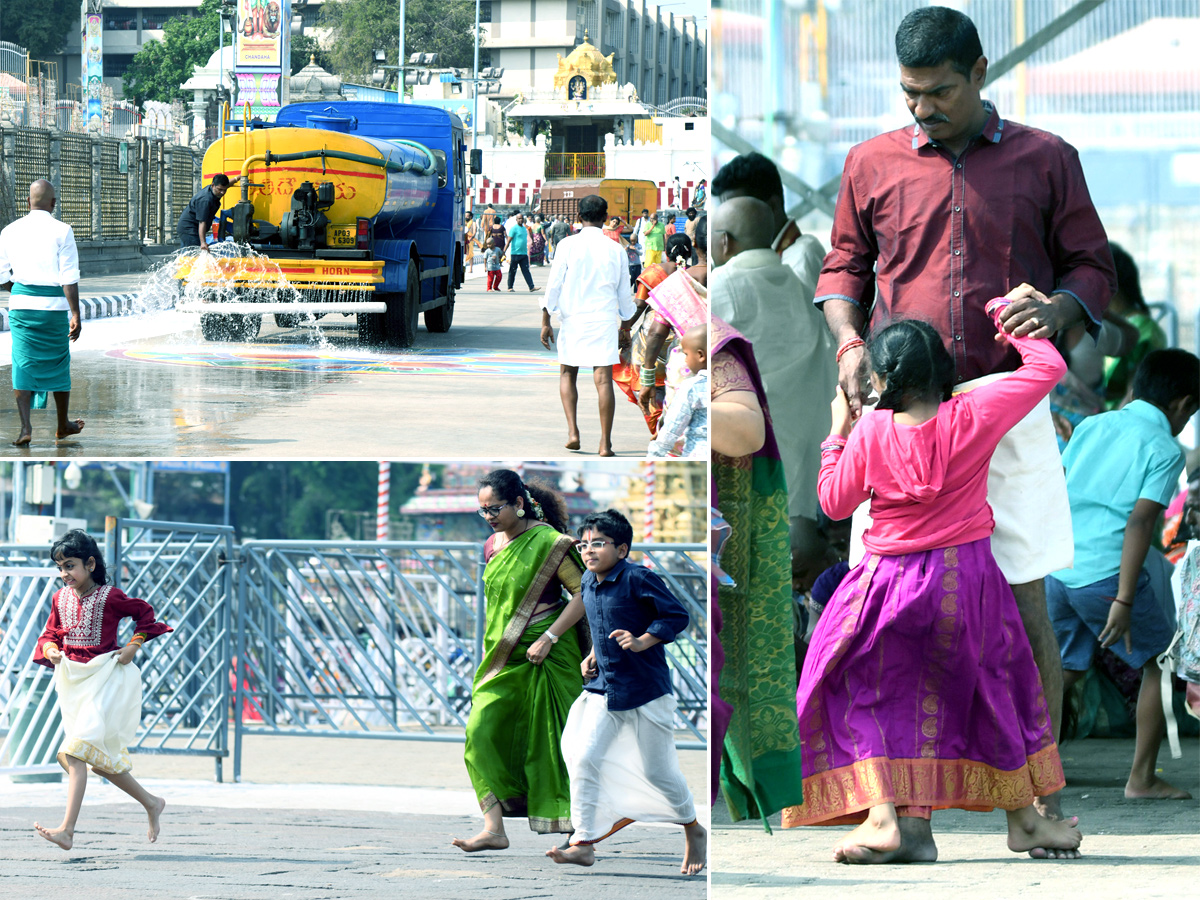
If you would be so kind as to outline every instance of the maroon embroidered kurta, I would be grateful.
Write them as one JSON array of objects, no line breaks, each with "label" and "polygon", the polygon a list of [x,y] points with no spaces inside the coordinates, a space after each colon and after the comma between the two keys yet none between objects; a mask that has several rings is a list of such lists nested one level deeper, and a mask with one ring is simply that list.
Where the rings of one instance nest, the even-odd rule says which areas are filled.
[{"label": "maroon embroidered kurta", "polygon": [[134,631],[150,639],[174,630],[165,624],[157,621],[154,609],[143,600],[130,597],[111,585],[99,585],[81,599],[72,587],[64,587],[55,593],[48,623],[39,639],[35,650],[34,661],[48,667],[54,666],[43,654],[46,643],[53,643],[72,661],[85,663],[100,655],[121,649],[117,636],[120,621],[127,617],[135,620]]}]

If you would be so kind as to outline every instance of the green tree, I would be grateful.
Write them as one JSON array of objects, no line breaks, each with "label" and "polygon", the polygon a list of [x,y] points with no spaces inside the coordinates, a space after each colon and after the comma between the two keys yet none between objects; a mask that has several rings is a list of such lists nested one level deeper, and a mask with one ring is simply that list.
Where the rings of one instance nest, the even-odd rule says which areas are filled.
[{"label": "green tree", "polygon": [[0,16],[0,40],[12,42],[25,48],[33,59],[47,60],[61,51],[69,30],[80,27],[80,3],[76,0],[2,0]]},{"label": "green tree", "polygon": [[[387,53],[386,65],[397,65],[399,10],[399,0],[331,0],[322,7],[321,26],[330,29],[328,59],[338,74],[347,82],[367,84],[375,67],[374,50],[383,48]],[[472,67],[474,55],[473,41],[475,6],[474,0],[406,0],[405,55],[417,52],[440,54],[438,68]],[[388,70],[388,84],[394,87],[396,75],[395,70]]]},{"label": "green tree", "polygon": [[[325,539],[328,510],[352,511],[358,510],[373,516],[376,506],[378,468],[375,462],[302,461],[298,462],[232,462],[233,523],[239,539]],[[391,468],[391,508],[394,512],[414,494],[419,481],[421,468],[419,464],[394,463]]]},{"label": "green tree", "polygon": [[205,64],[219,47],[219,0],[203,0],[198,9],[190,14],[172,18],[165,23],[162,40],[149,41],[133,58],[123,78],[123,90],[125,98],[140,104],[146,100],[169,102],[175,99],[191,99],[180,87],[193,75],[194,66]]},{"label": "green tree", "polygon": [[329,71],[331,64],[327,52],[320,47],[316,39],[306,34],[292,36],[290,44],[291,48],[290,54],[291,74],[294,75],[307,65],[314,58],[317,65]]}]

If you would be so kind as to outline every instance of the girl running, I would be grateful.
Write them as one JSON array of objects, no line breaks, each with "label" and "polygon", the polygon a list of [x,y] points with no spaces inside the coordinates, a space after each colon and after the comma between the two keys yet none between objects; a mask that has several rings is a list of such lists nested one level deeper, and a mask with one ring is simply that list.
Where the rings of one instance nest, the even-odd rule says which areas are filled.
[{"label": "girl running", "polygon": [[[141,672],[132,662],[143,642],[173,630],[156,619],[154,610],[142,600],[131,598],[107,583],[104,560],[94,539],[81,530],[72,530],[52,545],[51,554],[65,586],[54,594],[49,620],[36,645],[34,661],[54,669],[54,682],[63,721],[64,741],[56,757],[69,776],[67,807],[60,827],[48,829],[35,822],[36,833],[65,850],[70,850],[87,782],[87,766],[142,804],[148,814],[148,841],[156,842],[165,800],[149,793],[133,778],[127,746],[133,741],[141,716]],[[121,618],[135,619],[134,635],[122,648],[116,637]]]}]

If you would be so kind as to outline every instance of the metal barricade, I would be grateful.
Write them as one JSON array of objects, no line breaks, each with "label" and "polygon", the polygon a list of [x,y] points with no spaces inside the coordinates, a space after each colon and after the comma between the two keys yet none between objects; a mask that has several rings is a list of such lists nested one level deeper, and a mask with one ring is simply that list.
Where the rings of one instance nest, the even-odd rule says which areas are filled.
[{"label": "metal barricade", "polygon": [[92,152],[92,139],[86,136],[65,133],[60,136],[61,146],[61,188],[58,199],[58,206],[62,221],[72,226],[76,240],[92,240],[93,171]]},{"label": "metal barricade", "polygon": [[[104,138],[101,143],[101,239],[126,240],[129,236],[129,203],[128,172],[121,172],[120,161],[122,141]],[[126,160],[132,151],[126,143]]]},{"label": "metal barricade", "polygon": [[233,642],[230,630],[234,610],[233,531],[231,527],[109,518],[106,524],[105,555],[110,567],[110,580],[129,596],[141,598],[154,608],[158,619],[170,625],[175,631],[146,643],[137,661],[143,676],[142,723],[130,752],[214,757],[216,781],[223,780],[223,760],[228,754],[228,713],[231,701],[230,664]]},{"label": "metal barricade", "polygon": [[[482,543],[430,542],[248,541],[241,546],[238,583],[238,644],[234,665],[237,677],[234,719],[234,779],[239,779],[243,736],[258,733],[462,742],[470,707],[472,681],[480,658],[486,616]],[[707,722],[707,572],[702,561],[708,551],[703,544],[645,544],[632,548],[663,578],[688,609],[692,624],[666,648],[678,702],[678,724],[697,738],[678,746],[702,750]]]},{"label": "metal barricade", "polygon": [[62,739],[62,727],[52,686],[53,670],[34,662],[33,657],[37,641],[47,621],[53,595],[60,585],[57,569],[47,566],[46,546],[20,547],[8,545],[0,548],[0,771],[19,781],[55,779],[62,774],[55,756]]}]

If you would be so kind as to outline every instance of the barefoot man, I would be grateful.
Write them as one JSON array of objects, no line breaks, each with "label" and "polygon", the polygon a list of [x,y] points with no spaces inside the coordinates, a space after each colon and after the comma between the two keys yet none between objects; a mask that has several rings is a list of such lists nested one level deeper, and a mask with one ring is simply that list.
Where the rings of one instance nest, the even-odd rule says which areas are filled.
[{"label": "barefoot man", "polygon": [[20,432],[13,445],[28,446],[32,438],[30,407],[45,408],[47,393],[53,393],[57,412],[56,438],[61,439],[80,433],[85,422],[68,418],[70,389],[70,342],[77,340],[81,331],[78,292],[79,269],[77,248],[71,226],[53,218],[56,198],[53,186],[45,179],[31,183],[28,199],[29,214],[0,231],[0,289],[10,289],[9,324],[12,335],[12,381],[21,422]]},{"label": "barefoot man", "polygon": [[[923,319],[937,329],[956,366],[956,392],[1008,374],[1017,367],[1018,355],[1007,341],[998,340],[984,304],[1024,283],[1034,287],[1007,307],[1002,322],[1007,333],[1046,339],[1081,322],[1094,337],[1117,281],[1105,231],[1091,201],[1077,151],[1057,136],[1002,118],[999,109],[980,97],[989,69],[976,28],[967,15],[931,5],[909,12],[896,31],[899,87],[915,123],[852,147],[845,162],[831,240],[814,296],[838,345],[839,381],[857,417],[866,398],[863,335],[898,318]],[[1072,532],[1066,484],[1046,400],[1001,441],[989,469],[988,499],[996,521],[991,550],[1013,590],[1044,688],[1055,739],[1059,737],[1063,684],[1059,650],[1047,610],[1043,577],[1073,564]],[[1039,799],[1038,811],[1053,818],[1062,817],[1058,795]],[[1036,850],[1032,856],[1074,857],[1075,851]],[[867,524],[856,515],[856,534]]]},{"label": "barefoot man", "polygon": [[630,323],[638,311],[633,299],[627,256],[618,244],[604,236],[602,228],[607,216],[607,201],[596,195],[588,195],[579,202],[579,217],[584,226],[579,233],[562,239],[556,252],[542,306],[541,342],[548,350],[555,341],[550,316],[556,312],[562,321],[557,345],[560,365],[560,395],[568,427],[567,450],[580,450],[581,439],[576,417],[578,394],[576,383],[579,367],[591,366],[598,395],[601,430],[599,456],[612,456],[611,435],[615,406],[611,369],[619,360],[618,334],[623,323]]}]

